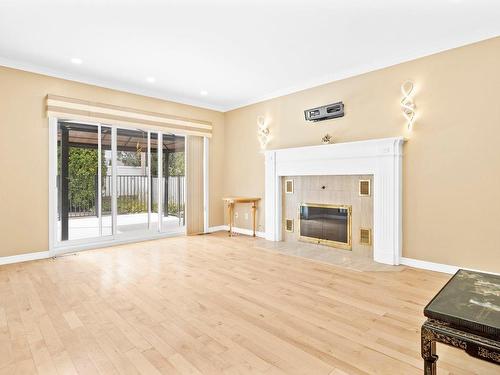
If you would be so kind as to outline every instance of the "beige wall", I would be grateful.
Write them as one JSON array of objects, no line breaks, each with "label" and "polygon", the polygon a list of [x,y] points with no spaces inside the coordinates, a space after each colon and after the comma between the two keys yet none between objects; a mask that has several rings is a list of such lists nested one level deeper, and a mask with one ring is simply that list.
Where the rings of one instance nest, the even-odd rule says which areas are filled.
[{"label": "beige wall", "polygon": [[[0,257],[48,249],[48,124],[45,114],[45,96],[50,93],[211,121],[215,125],[210,147],[210,226],[223,224],[223,207],[221,201],[222,195],[244,195],[264,197],[264,157],[260,151],[256,135],[256,116],[264,115],[270,123],[272,138],[268,148],[278,148],[319,144],[321,137],[328,132],[339,142],[403,135],[410,139],[405,146],[404,171],[404,256],[429,261],[500,272],[500,247],[496,234],[500,225],[500,146],[500,73],[500,37],[490,40],[296,93],[228,112],[222,113],[6,68],[0,67],[0,234],[1,238]],[[405,79],[412,79],[416,84],[417,121],[413,133],[406,132],[399,104],[401,97],[399,86]],[[341,99],[346,104],[346,117],[316,124],[304,122],[303,109],[333,102]],[[236,226],[250,228],[250,222],[241,210]],[[263,200],[258,219],[259,230],[264,230]]]},{"label": "beige wall", "polygon": [[[228,112],[225,117],[224,193],[230,195],[264,196],[264,156],[260,153],[256,135],[258,115],[264,115],[270,124],[272,138],[268,149],[319,144],[322,136],[329,132],[339,142],[394,136],[409,137],[404,150],[404,233],[403,256],[429,261],[485,270],[500,272],[500,242],[497,235],[500,225],[500,64],[500,37],[490,40],[292,94]],[[401,99],[400,84],[409,78],[416,83],[416,103],[419,113],[412,133],[406,131],[399,103]],[[303,110],[340,100],[345,103],[346,117],[315,124],[304,122]],[[258,223],[260,231],[264,229],[264,202],[261,202]],[[250,227],[250,223],[240,219],[237,225]]]},{"label": "beige wall", "polygon": [[0,257],[32,252],[48,250],[48,121],[45,115],[45,98],[48,93],[176,115],[210,121],[213,123],[213,136],[210,142],[210,226],[220,225],[223,221],[222,186],[224,131],[224,117],[223,113],[98,87],[21,71],[0,67],[0,244]]}]

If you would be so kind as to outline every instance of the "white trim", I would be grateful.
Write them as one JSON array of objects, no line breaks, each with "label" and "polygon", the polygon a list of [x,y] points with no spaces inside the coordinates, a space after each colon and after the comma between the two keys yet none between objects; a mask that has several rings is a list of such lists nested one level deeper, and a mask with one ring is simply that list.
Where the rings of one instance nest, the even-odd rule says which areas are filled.
[{"label": "white trim", "polygon": [[119,245],[153,240],[171,237],[181,236],[185,235],[185,227],[180,227],[178,231],[159,233],[150,233],[143,235],[139,236],[135,236],[131,235],[126,237],[121,237],[114,240],[111,236],[104,240],[101,238],[94,242],[90,242],[78,244],[71,244],[59,246],[55,249],[57,250],[56,256],[58,256],[70,252],[74,252],[92,249],[103,248]]},{"label": "white trim", "polygon": [[190,204],[188,201],[187,191],[188,193],[187,187],[190,182],[191,176],[190,169],[188,163],[189,162],[188,157],[190,150],[190,141],[191,135],[185,135],[184,156],[184,164],[185,168],[184,173],[185,177],[184,184],[184,199],[185,203],[184,210],[184,220],[185,225],[184,226],[186,229],[186,233],[188,233],[189,217],[189,211],[188,207]]},{"label": "white trim", "polygon": [[[415,268],[450,274],[454,274],[457,270],[462,269],[492,274],[496,275],[500,275],[500,273],[498,273],[455,266],[409,258],[401,257],[400,264],[410,267]],[[116,241],[107,243],[91,244],[84,246],[72,246],[65,249],[68,252],[100,248],[105,248],[111,246],[122,244],[132,243],[171,237],[182,235],[182,233],[162,233],[164,234],[155,238],[150,238]],[[10,256],[0,257],[0,266],[4,265],[36,260],[47,259],[56,256],[49,251],[36,252]],[[212,233],[222,231],[228,231],[228,225],[209,227],[207,233]],[[252,230],[241,228],[233,228],[234,232],[252,236]],[[256,232],[257,237],[265,238],[265,232]]]},{"label": "white trim", "polygon": [[[253,236],[253,231],[250,229],[236,227],[232,227],[233,232],[249,236]],[[229,226],[227,225],[221,225],[219,226],[209,227],[207,231],[207,233],[211,233],[221,231],[229,231]],[[256,237],[265,238],[266,238],[266,233],[264,232],[256,231]]]},{"label": "white trim", "polygon": [[415,268],[423,269],[433,271],[446,273],[453,274],[460,268],[456,266],[430,262],[416,259],[401,257],[400,260],[400,264]]},{"label": "white trim", "polygon": [[[139,233],[135,232],[78,239],[66,241],[59,241],[56,220],[58,199],[57,194],[56,178],[57,174],[57,142],[58,118],[50,116],[48,120],[49,124],[49,206],[48,214],[49,224],[49,256],[55,256],[68,251],[76,251],[138,241],[152,240],[158,238],[167,237],[186,233],[185,225],[171,232],[161,232],[160,221],[157,228],[159,232],[152,232],[151,221],[151,204],[148,198],[148,229]],[[102,149],[101,140],[101,127],[104,126],[111,129],[112,169],[112,219],[113,233],[117,233],[117,130],[122,128],[121,126],[97,123],[89,125],[97,126],[98,132],[98,150]],[[148,186],[149,196],[152,190],[150,179],[151,171],[151,130],[142,130],[147,131],[148,137],[148,157],[147,166]],[[161,207],[161,201],[160,197],[162,193],[159,189],[159,201]],[[98,216],[101,224],[101,213]],[[162,132],[158,132],[160,140]],[[101,162],[99,162],[99,172],[101,168]],[[159,156],[161,156],[162,148],[159,152]],[[183,136],[185,143],[187,138]],[[160,177],[162,173],[160,169],[159,173]],[[99,205],[101,209],[102,200]],[[98,197],[101,198],[100,192]],[[159,166],[161,166],[160,159]]]},{"label": "white trim", "polygon": [[208,228],[207,233],[211,233],[221,231],[226,231],[228,230],[228,226],[226,225],[218,225],[220,226],[216,226],[210,227]]},{"label": "white trim", "polygon": [[49,251],[39,251],[41,252],[36,252],[16,255],[10,256],[0,257],[0,266],[10,264],[22,262],[29,261],[44,259],[52,257],[52,256]]},{"label": "white trim", "polygon": [[411,258],[401,257],[400,260],[400,264],[415,268],[423,269],[433,271],[445,273],[450,274],[454,274],[460,269],[464,269],[472,271],[487,273],[496,275],[500,275],[500,273],[486,271],[450,265],[420,260]]},{"label": "white trim", "polygon": [[[104,103],[95,103],[84,99],[65,97],[48,93],[47,103],[48,113],[63,113],[66,117],[69,114],[64,112],[67,110],[73,110],[90,113],[89,117],[104,117],[101,115],[107,115],[118,116],[122,118],[132,119],[123,121],[134,122],[130,120],[141,120],[163,124],[161,126],[167,128],[172,125],[185,127],[188,131],[189,128],[202,129],[212,131],[212,124],[206,121],[185,118],[161,113],[144,113],[133,108],[122,107],[118,108]],[[110,121],[113,119],[107,119]]]},{"label": "white trim", "polygon": [[111,189],[112,190],[111,203],[112,213],[111,211],[112,223],[112,235],[118,232],[117,231],[117,172],[117,127],[111,125],[111,151],[112,175],[111,180],[112,184]]},{"label": "white trim", "polygon": [[373,61],[357,66],[335,71],[327,75],[308,80],[298,84],[277,90],[276,91],[242,101],[232,105],[220,106],[220,111],[227,112],[258,103],[288,95],[327,84],[368,73],[383,69],[429,56],[482,41],[497,37],[498,35],[489,33],[485,35],[463,38],[446,46],[438,46],[432,49],[420,50],[413,49],[409,52],[403,55],[397,57],[389,56],[384,59],[377,61]]},{"label": "white trim", "polygon": [[475,43],[497,37],[498,35],[478,30],[475,35],[457,39],[453,42],[437,45],[433,48],[422,50],[413,50],[397,57],[389,56],[381,61],[373,61],[357,67],[340,70],[328,75],[310,80],[285,88],[230,105],[216,105],[178,95],[168,94],[159,90],[147,89],[129,84],[116,82],[98,78],[79,73],[73,73],[57,71],[40,65],[21,61],[0,56],[0,65],[12,68],[49,76],[89,84],[120,91],[148,96],[181,104],[195,106],[222,112],[228,112],[246,106],[297,92],[322,85],[382,69],[428,56]]},{"label": "white trim", "polygon": [[476,30],[475,35],[461,38],[453,43],[441,44],[422,50],[413,49],[407,53],[398,57],[388,56],[383,61],[371,62],[356,67],[352,67],[318,78],[313,79],[285,88],[230,105],[216,105],[183,96],[168,94],[159,90],[148,89],[125,83],[114,82],[89,76],[79,73],[73,73],[57,71],[40,65],[4,57],[0,57],[0,65],[12,68],[83,83],[131,93],[138,94],[182,104],[189,105],[221,112],[228,112],[242,107],[287,95],[329,83],[371,72],[450,50],[499,36],[486,31]]},{"label": "white trim", "polygon": [[180,231],[174,232],[153,234],[153,235],[116,240],[116,239],[85,244],[75,244],[68,246],[61,246],[57,247],[57,253],[53,253],[50,251],[43,251],[10,256],[0,257],[0,266],[3,265],[35,260],[45,259],[60,256],[68,253],[86,250],[104,248],[120,245],[154,240],[185,235],[184,227]]},{"label": "white trim", "polygon": [[282,222],[281,218],[282,206],[282,176],[346,175],[373,175],[374,184],[373,195],[374,216],[373,233],[373,257],[376,262],[394,265],[399,264],[401,255],[402,240],[402,154],[404,139],[400,137],[388,138],[335,144],[271,150],[265,152],[265,219],[266,239],[273,241],[282,241]]},{"label": "white trim", "polygon": [[99,237],[102,237],[102,133],[101,124],[99,124],[98,127],[98,180],[97,184],[98,188],[98,201],[97,203],[98,207],[98,211],[97,213],[98,217]]},{"label": "white trim", "polygon": [[184,177],[183,198],[183,202],[184,206],[183,213],[184,215],[182,219],[183,221],[183,227],[185,230],[186,235],[187,233],[188,215],[188,211],[187,207],[189,198],[188,195],[187,183],[188,179],[187,177],[188,171],[188,135],[183,135],[184,139]]},{"label": "white trim", "polygon": [[48,171],[49,175],[48,178],[49,184],[48,195],[49,211],[48,209],[49,229],[49,252],[54,255],[53,249],[57,241],[57,227],[55,224],[56,220],[55,220],[57,209],[57,182],[56,184],[57,168],[57,119],[49,116],[49,130],[48,134],[49,138],[49,166]]},{"label": "white trim", "polygon": [[152,209],[151,204],[152,193],[151,176],[151,142],[150,144],[151,138],[151,131],[147,130],[147,156],[146,154],[147,165],[146,172],[147,170],[147,198],[148,220],[148,230],[152,230],[152,217],[151,213]]},{"label": "white trim", "polygon": [[163,174],[163,133],[158,131],[157,136],[157,183],[158,205],[157,211],[158,223],[158,231],[162,233],[163,225],[163,211],[164,213],[163,206],[164,202],[163,201],[164,193]]},{"label": "white trim", "polygon": [[93,77],[82,74],[57,71],[37,64],[28,63],[0,56],[0,66],[3,66],[62,79],[78,82],[128,93],[137,94],[168,101],[176,103],[208,109],[221,112],[224,111],[224,107],[213,105],[200,101],[178,95],[171,95],[159,90],[141,88],[125,83],[121,83]]},{"label": "white trim", "polygon": [[203,160],[203,176],[204,202],[203,207],[204,205],[204,232],[207,233],[209,229],[209,202],[210,204],[209,197],[209,137],[203,137],[204,144],[204,148],[203,153],[204,153]]}]

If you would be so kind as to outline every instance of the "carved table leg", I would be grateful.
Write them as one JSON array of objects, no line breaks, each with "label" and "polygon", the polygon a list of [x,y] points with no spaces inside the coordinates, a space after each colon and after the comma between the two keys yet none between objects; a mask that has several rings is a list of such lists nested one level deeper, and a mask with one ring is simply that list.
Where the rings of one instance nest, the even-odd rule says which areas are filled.
[{"label": "carved table leg", "polygon": [[227,205],[227,213],[229,224],[229,231],[228,229],[229,236],[230,238],[233,234],[233,205],[235,205],[231,202],[228,202]]},{"label": "carved table leg", "polygon": [[421,330],[421,354],[424,361],[424,375],[437,375],[436,366],[436,362],[438,358],[436,354],[436,341],[434,340],[434,336],[431,330],[427,328],[424,323]]},{"label": "carved table leg", "polygon": [[252,204],[252,211],[253,229],[253,237],[256,237],[256,204],[254,201]]},{"label": "carved table leg", "polygon": [[232,232],[233,225],[234,209],[234,203],[231,202],[229,205],[229,236],[231,237],[233,233]]}]

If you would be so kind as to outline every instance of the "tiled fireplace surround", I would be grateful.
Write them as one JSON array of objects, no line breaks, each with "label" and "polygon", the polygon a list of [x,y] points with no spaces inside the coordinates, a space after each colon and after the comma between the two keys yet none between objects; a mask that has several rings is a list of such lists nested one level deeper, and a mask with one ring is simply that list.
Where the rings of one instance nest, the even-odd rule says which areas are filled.
[{"label": "tiled fireplace surround", "polygon": [[[282,177],[282,197],[283,201],[282,208],[282,214],[283,220],[292,219],[294,224],[292,232],[287,231],[283,231],[283,241],[288,242],[295,242],[299,241],[299,227],[298,210],[300,205],[305,203],[310,204],[323,204],[346,205],[352,207],[352,251],[356,254],[373,257],[371,244],[367,245],[361,244],[360,239],[360,228],[373,229],[373,195],[365,196],[360,196],[359,191],[359,180],[372,180],[372,175],[332,176],[288,176]],[[293,180],[293,193],[285,193],[285,181]]]},{"label": "tiled fireplace surround", "polygon": [[[284,240],[283,219],[283,177],[290,176],[321,176],[325,177],[365,175],[370,175],[372,182],[373,208],[373,228],[372,233],[373,259],[377,262],[394,265],[400,264],[402,245],[402,164],[404,139],[400,137],[334,144],[283,149],[266,151],[265,156],[265,239],[272,241],[280,241]],[[353,235],[353,246],[356,241]],[[342,202],[327,202],[334,204]]]}]

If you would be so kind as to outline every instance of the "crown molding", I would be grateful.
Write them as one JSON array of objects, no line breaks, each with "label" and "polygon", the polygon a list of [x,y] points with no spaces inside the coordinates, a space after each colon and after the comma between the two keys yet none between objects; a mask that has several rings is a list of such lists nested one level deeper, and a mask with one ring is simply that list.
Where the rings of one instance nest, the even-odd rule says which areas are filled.
[{"label": "crown molding", "polygon": [[33,73],[67,80],[114,90],[153,98],[201,108],[220,112],[224,112],[225,109],[222,107],[211,105],[207,103],[186,98],[181,96],[169,95],[163,93],[158,90],[153,90],[141,88],[131,85],[100,79],[83,74],[76,74],[67,72],[59,71],[39,65],[24,62],[7,58],[0,56],[0,66],[16,69]]},{"label": "crown molding", "polygon": [[318,78],[306,81],[300,84],[295,85],[266,94],[258,97],[229,106],[223,106],[221,109],[226,112],[234,110],[262,102],[320,86],[353,77],[372,72],[433,55],[473,44],[495,38],[500,36],[499,34],[483,33],[479,32],[480,36],[458,39],[453,43],[436,47],[429,49],[414,50],[408,53],[397,56],[392,56],[382,60],[361,65],[356,68],[349,68]]},{"label": "crown molding", "polygon": [[438,41],[434,47],[417,50],[395,56],[390,56],[384,59],[361,65],[355,68],[348,68],[317,78],[313,79],[240,102],[230,105],[215,105],[202,101],[190,99],[183,96],[167,94],[159,90],[147,89],[123,83],[96,78],[88,75],[57,71],[37,64],[33,64],[0,56],[0,65],[7,67],[58,78],[96,86],[173,102],[221,112],[227,112],[262,102],[338,81],[401,64],[436,54],[498,37],[499,33],[484,32],[476,29],[475,35],[467,38],[460,38],[451,43]]}]

